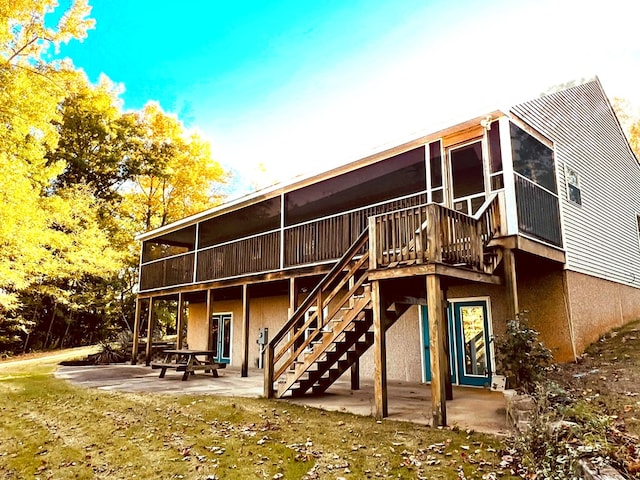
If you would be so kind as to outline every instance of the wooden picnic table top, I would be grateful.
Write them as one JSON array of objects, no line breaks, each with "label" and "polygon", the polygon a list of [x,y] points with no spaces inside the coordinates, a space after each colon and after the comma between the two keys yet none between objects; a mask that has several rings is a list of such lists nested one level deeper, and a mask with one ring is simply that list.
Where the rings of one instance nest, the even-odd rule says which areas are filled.
[{"label": "wooden picnic table top", "polygon": [[184,349],[168,349],[162,351],[166,354],[173,354],[194,355],[214,355],[216,351],[210,350],[204,350]]}]

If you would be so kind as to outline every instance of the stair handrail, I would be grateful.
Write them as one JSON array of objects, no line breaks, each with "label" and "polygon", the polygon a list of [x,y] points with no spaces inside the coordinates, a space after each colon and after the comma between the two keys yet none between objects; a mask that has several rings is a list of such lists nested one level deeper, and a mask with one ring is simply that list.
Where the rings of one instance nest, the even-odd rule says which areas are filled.
[{"label": "stair handrail", "polygon": [[492,239],[502,232],[502,228],[500,216],[500,199],[499,192],[494,192],[489,196],[478,210],[472,217],[478,221],[482,222],[487,226],[486,238],[483,238],[485,245]]},{"label": "stair handrail", "polygon": [[[331,284],[345,268],[347,268],[359,250],[367,244],[369,237],[369,231],[366,227],[355,241],[309,294],[288,320],[276,333],[266,347],[264,363],[265,371],[265,397],[272,398],[274,394],[273,383],[277,379],[275,375],[275,363],[283,355],[279,354],[276,358],[275,348],[283,339],[300,321],[311,307],[320,300],[321,304],[316,313],[316,317],[311,318],[300,328],[299,332],[303,332],[307,325],[311,323],[314,319],[322,317],[322,309],[333,297],[337,292],[335,291],[324,299],[321,294],[326,286]],[[360,259],[363,263],[368,260],[370,250],[366,249],[363,255],[364,259]],[[288,343],[295,341],[302,333],[297,333],[292,336]],[[319,323],[318,330],[324,326]],[[287,348],[282,351],[286,352]]]}]

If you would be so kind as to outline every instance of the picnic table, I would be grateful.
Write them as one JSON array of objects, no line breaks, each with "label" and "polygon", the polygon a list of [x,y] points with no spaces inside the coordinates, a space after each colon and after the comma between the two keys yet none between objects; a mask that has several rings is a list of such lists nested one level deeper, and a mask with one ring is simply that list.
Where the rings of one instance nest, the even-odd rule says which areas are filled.
[{"label": "picnic table", "polygon": [[193,376],[197,370],[202,370],[205,372],[212,372],[213,377],[219,377],[217,370],[226,367],[226,364],[215,362],[213,358],[216,353],[212,350],[171,349],[164,350],[165,357],[164,361],[151,363],[152,369],[162,369],[158,378],[164,378],[167,369],[174,369],[179,372],[184,372],[181,380],[186,381],[191,373]]}]

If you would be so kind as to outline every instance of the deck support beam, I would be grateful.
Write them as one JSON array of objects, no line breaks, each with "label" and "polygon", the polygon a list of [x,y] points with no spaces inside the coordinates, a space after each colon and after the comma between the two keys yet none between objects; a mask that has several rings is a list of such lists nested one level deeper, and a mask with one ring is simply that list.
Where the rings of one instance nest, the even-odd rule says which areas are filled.
[{"label": "deck support beam", "polygon": [[356,359],[354,363],[352,364],[350,374],[351,390],[360,390],[360,378],[359,359]]},{"label": "deck support beam", "polygon": [[213,339],[212,325],[213,305],[213,290],[207,290],[206,305],[206,322],[208,335],[207,346],[207,350],[214,350]]},{"label": "deck support beam", "polygon": [[515,319],[517,314],[519,313],[519,307],[517,287],[517,282],[516,265],[514,251],[509,248],[503,248],[503,261],[505,282],[506,294],[507,297],[508,319]]},{"label": "deck support beam", "polygon": [[135,365],[137,362],[139,341],[140,327],[140,310],[141,300],[138,298],[136,298],[135,307],[134,320],[133,333],[132,346],[131,361],[131,365]]},{"label": "deck support beam", "polygon": [[153,306],[153,297],[150,297],[149,300],[148,311],[147,334],[147,339],[145,361],[145,365],[148,366],[150,365],[152,357],[152,341],[154,325]]},{"label": "deck support beam", "polygon": [[443,297],[439,275],[429,275],[426,277],[429,326],[431,375],[432,419],[432,427],[445,426],[447,422],[446,413],[446,377],[448,373],[445,344],[446,334],[446,325],[444,316]]},{"label": "deck support beam", "polygon": [[248,377],[249,346],[249,332],[250,304],[249,285],[245,283],[242,287],[242,354],[241,377]]},{"label": "deck support beam", "polygon": [[183,294],[181,291],[178,295],[177,309],[176,328],[177,337],[176,348],[182,350],[184,342],[183,333],[184,311],[184,301]]},{"label": "deck support beam", "polygon": [[386,361],[386,333],[385,328],[387,324],[379,280],[371,282],[371,300],[373,311],[374,341],[374,384],[375,414],[376,418],[383,418],[388,416],[387,380]]},{"label": "deck support beam", "polygon": [[298,306],[298,291],[296,285],[296,278],[292,276],[289,280],[289,308],[288,317],[291,317],[296,310]]}]

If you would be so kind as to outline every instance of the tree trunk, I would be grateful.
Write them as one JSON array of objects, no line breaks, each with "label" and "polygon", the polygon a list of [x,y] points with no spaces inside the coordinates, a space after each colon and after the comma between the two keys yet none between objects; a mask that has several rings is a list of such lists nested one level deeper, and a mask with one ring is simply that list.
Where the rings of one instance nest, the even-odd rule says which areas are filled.
[{"label": "tree trunk", "polygon": [[53,306],[51,319],[45,339],[43,346],[43,350],[46,349],[51,333],[53,324],[55,319],[55,315],[57,306],[57,302],[55,302]]},{"label": "tree trunk", "polygon": [[73,320],[73,313],[70,313],[70,316],[68,321],[66,322],[67,324],[66,328],[60,343],[60,349],[62,350],[64,347],[64,343],[68,333],[71,324]]}]

